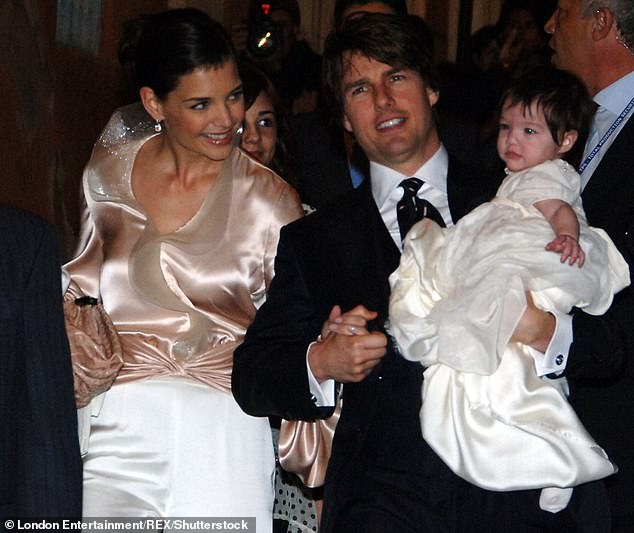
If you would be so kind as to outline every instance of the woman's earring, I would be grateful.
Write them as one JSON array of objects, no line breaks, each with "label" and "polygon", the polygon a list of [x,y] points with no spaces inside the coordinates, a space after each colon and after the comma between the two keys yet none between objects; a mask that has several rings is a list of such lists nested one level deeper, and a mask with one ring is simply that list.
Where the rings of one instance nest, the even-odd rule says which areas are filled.
[{"label": "woman's earring", "polygon": [[237,130],[236,133],[237,135],[241,135],[244,131],[244,127],[242,123]]},{"label": "woman's earring", "polygon": [[163,126],[160,120],[156,119],[155,122],[154,127],[154,131],[158,133],[162,131],[163,127]]}]

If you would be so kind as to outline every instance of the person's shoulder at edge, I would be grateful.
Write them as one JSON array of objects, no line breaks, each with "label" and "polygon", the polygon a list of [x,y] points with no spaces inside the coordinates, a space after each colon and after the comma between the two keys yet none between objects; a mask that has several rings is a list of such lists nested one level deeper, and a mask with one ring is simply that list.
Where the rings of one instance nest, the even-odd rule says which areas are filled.
[{"label": "person's shoulder at edge", "polygon": [[[252,157],[240,148],[236,148],[232,157],[236,165],[246,165],[238,167],[243,169],[242,171],[233,173],[232,180],[239,179],[247,180],[248,186],[252,191],[270,198],[277,197],[285,197],[291,202],[296,203],[298,207],[301,206],[301,201],[298,193],[294,187],[272,169],[264,165]],[[299,210],[303,212],[303,208]]]},{"label": "person's shoulder at edge", "polygon": [[27,227],[30,227],[52,231],[53,227],[46,219],[39,215],[30,211],[17,207],[0,204],[0,223],[4,232],[8,231],[7,227],[14,227],[18,232],[18,228],[23,229]]}]

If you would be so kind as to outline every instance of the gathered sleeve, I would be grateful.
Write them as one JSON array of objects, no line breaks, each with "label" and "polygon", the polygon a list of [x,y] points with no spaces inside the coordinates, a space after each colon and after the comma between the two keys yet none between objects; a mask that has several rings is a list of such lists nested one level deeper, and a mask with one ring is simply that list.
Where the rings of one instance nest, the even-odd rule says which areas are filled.
[{"label": "gathered sleeve", "polygon": [[93,217],[86,206],[84,212],[76,256],[64,266],[71,278],[69,287],[65,294],[65,300],[75,299],[85,296],[100,298],[99,280],[103,258],[103,242],[98,232]]}]

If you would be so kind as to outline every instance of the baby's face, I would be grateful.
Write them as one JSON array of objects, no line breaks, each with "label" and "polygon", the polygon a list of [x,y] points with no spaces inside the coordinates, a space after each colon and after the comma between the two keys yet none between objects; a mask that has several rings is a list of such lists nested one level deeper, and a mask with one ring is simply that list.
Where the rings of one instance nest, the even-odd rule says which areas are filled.
[{"label": "baby's face", "polygon": [[558,157],[562,150],[561,146],[554,141],[541,108],[534,103],[529,107],[524,108],[521,104],[513,105],[505,104],[500,118],[497,145],[498,154],[510,171],[519,171]]}]

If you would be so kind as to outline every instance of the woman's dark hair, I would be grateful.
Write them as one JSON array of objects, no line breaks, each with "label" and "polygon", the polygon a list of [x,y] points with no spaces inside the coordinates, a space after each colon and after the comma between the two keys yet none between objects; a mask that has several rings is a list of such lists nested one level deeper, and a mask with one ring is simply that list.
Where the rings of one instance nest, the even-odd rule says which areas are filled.
[{"label": "woman's dark hair", "polygon": [[358,54],[396,68],[410,69],[419,73],[427,86],[434,90],[438,89],[437,76],[429,48],[415,26],[406,17],[377,13],[367,13],[347,20],[339,30],[333,30],[326,39],[323,56],[323,78],[325,93],[339,118],[343,115],[343,89],[341,85],[344,75],[349,67],[349,62],[351,54]]},{"label": "woman's dark hair", "polygon": [[265,93],[270,98],[277,123],[277,140],[273,158],[269,165],[272,169],[292,184],[294,160],[293,156],[295,147],[291,130],[290,118],[287,110],[277,91],[267,76],[248,58],[241,58],[238,64],[240,77],[243,85],[243,91],[245,106],[245,111],[249,109],[261,93]]},{"label": "woman's dark hair", "polygon": [[165,11],[150,15],[142,15],[128,22],[124,27],[124,33],[119,45],[118,56],[120,63],[133,82],[137,91],[142,87],[150,87],[161,100],[177,86],[180,77],[199,68],[215,68],[230,60],[235,60],[236,55],[229,36],[223,26],[201,11],[193,8],[184,8]]},{"label": "woman's dark hair", "polygon": [[584,83],[573,74],[547,65],[532,68],[513,78],[508,85],[502,95],[499,106],[500,112],[509,105],[520,105],[525,109],[530,109],[531,104],[536,103],[543,111],[548,126],[555,143],[560,144],[566,131],[577,130],[580,139],[587,135],[596,107]]}]

